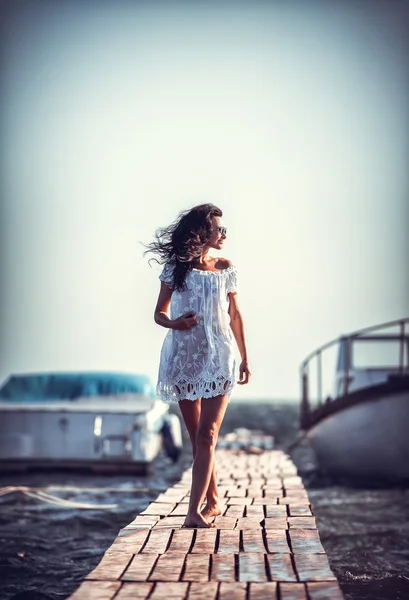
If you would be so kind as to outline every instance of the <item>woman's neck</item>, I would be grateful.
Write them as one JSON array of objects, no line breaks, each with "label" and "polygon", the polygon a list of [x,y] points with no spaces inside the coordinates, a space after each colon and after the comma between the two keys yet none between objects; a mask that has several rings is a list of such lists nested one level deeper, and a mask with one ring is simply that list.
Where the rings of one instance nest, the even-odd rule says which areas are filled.
[{"label": "woman's neck", "polygon": [[215,262],[216,258],[209,256],[209,248],[203,250],[201,257],[199,258],[195,261],[197,265],[202,266],[206,266]]}]

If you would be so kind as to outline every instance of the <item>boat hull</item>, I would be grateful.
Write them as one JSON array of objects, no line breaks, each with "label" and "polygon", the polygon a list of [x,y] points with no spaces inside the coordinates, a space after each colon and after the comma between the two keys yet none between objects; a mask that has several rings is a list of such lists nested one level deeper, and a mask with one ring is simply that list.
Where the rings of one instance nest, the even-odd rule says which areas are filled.
[{"label": "boat hull", "polygon": [[347,407],[322,419],[309,430],[307,436],[311,443],[321,470],[332,475],[369,480],[400,481],[409,479],[409,390],[403,390],[388,395]]},{"label": "boat hull", "polygon": [[17,406],[10,403],[0,402],[0,471],[25,470],[32,468],[87,468],[100,472],[143,472],[158,454],[162,446],[162,438],[161,431],[168,408],[163,402],[139,396],[134,396],[126,400],[120,398],[94,399],[84,399],[73,402],[35,403],[21,403]]}]

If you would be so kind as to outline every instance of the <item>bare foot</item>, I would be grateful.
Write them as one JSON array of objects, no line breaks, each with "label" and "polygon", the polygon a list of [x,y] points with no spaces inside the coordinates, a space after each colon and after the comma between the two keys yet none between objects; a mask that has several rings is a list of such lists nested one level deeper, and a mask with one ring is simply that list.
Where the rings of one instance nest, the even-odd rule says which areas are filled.
[{"label": "bare foot", "polygon": [[188,516],[186,517],[185,521],[182,526],[184,528],[211,528],[215,527],[215,524],[211,523],[210,523],[206,520],[205,520],[201,514],[196,514],[198,515]]},{"label": "bare foot", "polygon": [[219,504],[215,504],[213,505],[206,505],[204,509],[201,512],[202,517],[207,520],[220,515],[222,514],[222,509],[220,505]]}]

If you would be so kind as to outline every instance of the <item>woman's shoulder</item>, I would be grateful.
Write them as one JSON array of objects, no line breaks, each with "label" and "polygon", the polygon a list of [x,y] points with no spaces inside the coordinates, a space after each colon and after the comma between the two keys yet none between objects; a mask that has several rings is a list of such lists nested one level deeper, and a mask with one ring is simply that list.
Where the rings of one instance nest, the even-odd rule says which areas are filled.
[{"label": "woman's shoulder", "polygon": [[230,260],[226,258],[223,258],[219,257],[215,266],[218,270],[225,270],[234,267],[233,262]]},{"label": "woman's shoulder", "polygon": [[217,274],[221,274],[228,273],[236,269],[232,262],[228,259],[220,257],[214,258],[208,263],[212,268],[204,269],[200,269],[193,266],[193,270],[202,273],[206,274],[210,273]]}]

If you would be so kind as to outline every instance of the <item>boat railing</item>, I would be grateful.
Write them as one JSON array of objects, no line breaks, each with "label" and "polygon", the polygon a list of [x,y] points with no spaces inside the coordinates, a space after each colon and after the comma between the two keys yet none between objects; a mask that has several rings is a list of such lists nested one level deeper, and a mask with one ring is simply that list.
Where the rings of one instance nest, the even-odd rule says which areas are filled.
[{"label": "boat railing", "polygon": [[[355,390],[358,383],[353,381],[359,373],[386,378],[390,375],[403,376],[409,374],[409,317],[368,327],[334,339],[316,349],[305,358],[300,367],[301,389],[301,428],[306,430],[315,419],[316,413],[332,403],[336,398],[345,397]],[[354,363],[354,343],[359,342],[394,342],[400,349],[391,364],[381,366],[361,368]],[[332,380],[329,385],[328,372],[323,368],[323,363],[328,357],[332,357],[330,373]],[[392,333],[385,333],[384,329],[397,329]],[[315,393],[311,394],[312,381],[315,385]],[[335,383],[333,380],[335,372]]]}]

